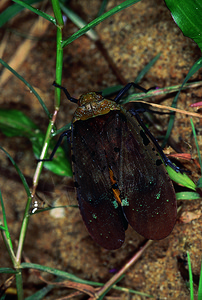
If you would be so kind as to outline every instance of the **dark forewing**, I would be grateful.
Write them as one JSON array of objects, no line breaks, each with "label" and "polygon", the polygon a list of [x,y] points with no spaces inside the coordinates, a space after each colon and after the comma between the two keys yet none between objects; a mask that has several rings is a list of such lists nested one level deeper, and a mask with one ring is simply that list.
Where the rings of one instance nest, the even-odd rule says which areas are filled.
[{"label": "dark forewing", "polygon": [[122,127],[122,142],[123,144],[120,158],[119,173],[119,185],[122,195],[122,206],[129,224],[140,234],[149,239],[162,239],[170,234],[175,224],[177,213],[176,197],[172,183],[162,162],[152,142],[147,137],[138,122],[130,113],[123,110],[123,112],[127,117]]},{"label": "dark forewing", "polygon": [[106,149],[110,148],[109,142],[106,138],[106,124],[108,124],[109,115],[105,115],[83,121],[78,121],[73,124],[72,145],[74,174],[80,211],[87,228],[89,232],[97,243],[107,249],[118,249],[123,244],[125,237],[126,220],[125,219],[121,207],[118,206],[113,193],[109,173],[109,166],[107,160],[107,156]]}]

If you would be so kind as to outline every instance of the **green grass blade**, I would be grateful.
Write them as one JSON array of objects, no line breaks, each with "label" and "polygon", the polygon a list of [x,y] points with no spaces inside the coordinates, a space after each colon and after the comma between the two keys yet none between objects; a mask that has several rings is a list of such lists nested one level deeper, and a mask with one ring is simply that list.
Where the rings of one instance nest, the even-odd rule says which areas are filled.
[{"label": "green grass blade", "polygon": [[17,271],[11,268],[0,268],[0,273],[9,274],[16,274],[17,272]]},{"label": "green grass blade", "polygon": [[11,242],[11,240],[9,231],[7,223],[6,214],[3,200],[1,190],[0,191],[0,201],[2,209],[3,218],[4,230],[7,241],[8,246],[13,250],[12,240]]},{"label": "green grass blade", "polygon": [[55,135],[59,135],[65,131],[69,130],[71,126],[71,123],[68,123],[68,124],[64,126],[52,133],[52,137],[57,136]]},{"label": "green grass blade", "polygon": [[18,73],[13,69],[5,62],[0,58],[0,63],[10,71],[19,79],[25,84],[36,97],[42,106],[42,107],[44,110],[49,119],[51,118],[51,114],[49,112],[45,104],[39,95],[31,85]]},{"label": "green grass blade", "polygon": [[[68,7],[60,3],[60,6],[62,10],[73,23],[79,28],[84,28],[82,27],[87,26],[87,24],[84,20]],[[92,29],[91,29],[85,33],[88,37],[94,41],[97,41],[99,38],[96,32]]]},{"label": "green grass blade", "polygon": [[[170,86],[171,87],[160,88],[153,90],[151,90],[147,93],[142,92],[129,95],[128,97],[124,98],[124,100],[120,101],[120,104],[124,104],[132,101],[136,101],[152,97],[157,96],[163,95],[167,95],[168,93],[177,92],[178,92],[181,87],[181,83],[180,85]],[[201,84],[202,82],[196,82],[192,83],[188,83],[183,86],[182,90],[189,88],[195,88],[202,85]]]},{"label": "green grass blade", "polygon": [[97,299],[100,300],[102,300],[105,296],[113,287],[115,285],[121,280],[125,277],[125,274],[124,274],[121,276],[111,285],[104,291],[103,292],[103,293],[99,295]]},{"label": "green grass blade", "polygon": [[[175,97],[171,106],[176,108],[177,104],[177,101],[180,93],[186,83],[191,77],[191,76],[199,70],[202,66],[202,58],[201,58],[196,62],[194,64],[188,73],[181,86],[176,96]],[[174,116],[170,116],[170,119],[168,124],[168,128],[165,136],[164,141],[162,144],[162,148],[164,148],[171,133],[173,127],[174,121]]]},{"label": "green grass blade", "polygon": [[[192,119],[190,119],[192,129],[195,142],[197,150],[199,161],[200,166],[201,170],[201,176],[202,174],[202,162],[200,150],[198,143],[195,129]],[[197,187],[201,187],[202,187],[202,186],[199,186],[197,183]]]},{"label": "green grass blade", "polygon": [[62,47],[64,47],[66,46],[84,34],[89,30],[97,25],[109,17],[118,12],[140,1],[140,0],[129,0],[122,2],[122,3],[109,11],[105,13],[88,24],[74,34],[62,43]]},{"label": "green grass blade", "polygon": [[36,300],[46,299],[44,298],[54,287],[55,289],[55,285],[48,285],[44,287],[32,295],[28,297],[25,298],[25,300],[35,300],[38,299]]},{"label": "green grass blade", "polygon": [[200,277],[199,281],[198,294],[198,300],[202,300],[202,260],[201,262],[201,266]]},{"label": "green grass blade", "polygon": [[151,68],[154,65],[161,55],[161,53],[158,54],[143,68],[136,78],[134,82],[134,83],[138,84],[145,75]]},{"label": "green grass blade", "polygon": [[189,275],[189,279],[190,295],[190,300],[194,300],[194,296],[193,281],[193,277],[191,265],[191,261],[190,256],[188,251],[187,253],[188,267]]},{"label": "green grass blade", "polygon": [[8,157],[15,168],[17,172],[20,177],[26,192],[28,197],[32,196],[31,195],[31,193],[28,185],[26,180],[24,176],[17,165],[13,159],[5,149],[3,149],[0,145],[0,148],[6,155]]},{"label": "green grass blade", "polygon": [[[46,272],[50,274],[52,274],[61,278],[62,278],[76,282],[91,285],[101,287],[105,284],[97,282],[92,281],[84,280],[70,273],[65,272],[60,270],[49,267],[43,266],[38,264],[28,263],[22,263],[21,265],[22,269],[27,269],[25,268],[32,269],[36,269],[40,271]],[[113,286],[113,290],[114,289],[122,291],[129,293],[129,292],[132,293],[152,298],[152,296],[147,294],[143,293],[133,290],[122,287]]]},{"label": "green grass blade", "polygon": [[97,17],[101,16],[105,11],[106,9],[107,3],[108,5],[108,0],[103,0],[100,7],[99,11],[97,15]]},{"label": "green grass blade", "polygon": [[55,25],[56,25],[56,21],[55,18],[49,15],[42,11],[40,11],[40,10],[33,7],[25,1],[17,0],[12,0],[16,3],[22,6],[23,7],[28,9],[33,12],[37,15],[38,15],[51,22]]},{"label": "green grass blade", "polygon": [[[0,15],[0,27],[1,27],[16,15],[21,12],[24,8],[21,5],[17,4],[13,4],[3,11]],[[30,5],[36,3],[43,1],[41,0],[25,0],[24,3],[26,3]]]}]

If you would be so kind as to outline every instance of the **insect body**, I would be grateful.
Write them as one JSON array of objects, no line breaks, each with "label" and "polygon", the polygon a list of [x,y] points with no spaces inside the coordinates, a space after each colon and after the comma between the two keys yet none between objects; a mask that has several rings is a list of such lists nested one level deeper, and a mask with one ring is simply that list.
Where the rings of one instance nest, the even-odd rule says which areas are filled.
[{"label": "insect body", "polygon": [[[148,131],[141,121],[139,115],[135,112],[126,111],[121,105],[117,104],[118,100],[122,97],[123,90],[114,100],[104,99],[101,95],[93,92],[82,95],[78,101],[78,107],[75,112],[72,122],[71,133],[72,158],[75,183],[80,211],[85,224],[93,239],[100,245],[107,249],[118,249],[123,244],[128,223],[140,234],[149,239],[159,240],[169,235],[173,228],[176,220],[177,211],[175,194],[173,186],[162,161],[166,164],[171,164],[152,135]],[[70,101],[77,102],[77,100],[71,97],[65,89],[55,84],[55,86],[63,89]],[[60,141],[64,135],[70,136],[70,130],[62,134]],[[57,144],[50,158],[52,158],[59,144]],[[133,84],[131,83],[124,92]]]}]

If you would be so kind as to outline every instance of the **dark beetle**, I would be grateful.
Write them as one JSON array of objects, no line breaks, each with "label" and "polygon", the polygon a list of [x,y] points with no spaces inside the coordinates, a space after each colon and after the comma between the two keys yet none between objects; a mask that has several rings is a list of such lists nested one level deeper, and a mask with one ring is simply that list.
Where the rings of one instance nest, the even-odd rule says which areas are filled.
[{"label": "dark beetle", "polygon": [[78,104],[73,117],[71,129],[63,133],[53,151],[49,160],[51,160],[64,136],[68,136],[71,142],[74,177],[80,211],[85,224],[93,239],[100,245],[107,249],[118,249],[123,244],[128,223],[140,234],[148,239],[161,240],[170,234],[176,221],[177,211],[175,192],[164,165],[169,165],[178,172],[179,168],[173,165],[165,155],[156,140],[141,120],[137,111],[126,111],[118,102],[131,86],[136,86],[145,92],[149,91],[131,83],[121,90],[114,100],[104,99],[101,94],[93,92],[82,95],[79,100],[71,97],[66,89],[54,83],[56,87],[63,89],[69,100]]}]

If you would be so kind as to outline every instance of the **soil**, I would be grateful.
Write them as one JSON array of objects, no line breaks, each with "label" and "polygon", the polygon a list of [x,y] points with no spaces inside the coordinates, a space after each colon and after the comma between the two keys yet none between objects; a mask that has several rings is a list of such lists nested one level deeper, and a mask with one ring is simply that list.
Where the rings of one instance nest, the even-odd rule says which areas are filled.
[{"label": "soil", "polygon": [[[62,84],[67,88],[72,97],[78,98],[81,94],[90,91],[100,91],[108,87],[134,81],[139,72],[160,52],[160,58],[139,83],[146,89],[153,86],[164,87],[181,84],[192,66],[201,56],[200,49],[192,40],[184,36],[173,20],[163,0],[143,0],[109,18],[95,28],[101,42],[120,75],[118,79],[97,44],[84,35],[64,48],[64,64]],[[84,225],[78,208],[68,207],[61,209],[43,212],[31,216],[24,246],[23,261],[28,261],[69,272],[83,279],[104,283],[130,259],[140,248],[145,243],[145,239],[134,231],[131,227],[127,230],[125,244],[118,250],[110,251],[102,248],[93,241]],[[118,285],[152,295],[156,300],[190,299],[186,271],[186,254],[189,250],[192,264],[192,270],[195,276],[194,292],[197,296],[197,279],[200,273],[202,248],[201,237],[202,228],[201,199],[192,201],[179,201],[178,205],[181,209],[174,229],[168,237],[159,241],[154,241],[141,257],[127,272]],[[3,26],[1,33],[1,45],[6,44],[1,58],[9,64],[13,56],[16,70],[36,89],[51,112],[54,108],[54,89],[53,84],[55,73],[56,41],[56,27],[48,22],[37,31],[33,29],[39,18],[33,13],[25,9]],[[26,193],[13,165],[1,150],[0,157],[0,186],[5,206],[8,224],[15,249],[16,249],[26,202]],[[48,119],[37,99],[19,79],[12,75],[1,84],[1,95],[0,102],[1,108],[20,110],[24,113],[45,132],[48,124]],[[38,190],[39,196],[49,204],[62,205],[77,205],[76,195],[72,178],[59,177],[44,169],[41,175]],[[200,176],[200,169],[197,163],[197,154],[190,123],[190,117],[184,114],[176,114],[174,127],[171,134],[170,144],[177,150],[193,155],[191,162],[181,161],[182,165],[192,172],[191,178],[196,183]],[[25,176],[31,189],[36,162],[30,141],[23,137],[8,137],[0,132],[0,144],[13,158]],[[96,16],[102,1],[85,1],[77,0],[69,2],[70,8],[87,22],[92,21]],[[46,285],[32,270],[23,271],[25,296],[31,295]],[[193,111],[197,110],[189,107],[191,103],[200,101],[202,88],[185,89],[178,100],[178,108]],[[67,101],[62,93],[61,105],[56,123],[58,129],[71,121],[76,105]],[[148,126],[156,138],[165,135],[168,117],[155,115],[153,122]],[[141,295],[111,290],[104,299],[126,299],[134,300],[145,299]],[[57,299],[74,291],[67,288],[58,287],[52,290],[44,299]],[[0,246],[0,267],[12,267],[11,261],[2,240]],[[78,28],[68,19],[65,23],[63,34],[64,39],[76,32]],[[170,106],[175,95],[148,99],[151,101]],[[197,130],[199,146],[202,147],[200,133],[201,119],[195,117],[194,122]],[[50,1],[36,4],[38,8],[51,13]],[[16,57],[16,52],[27,40],[31,44],[23,46],[19,56],[24,59],[19,63],[20,59]],[[107,11],[123,1],[109,0]],[[192,77],[192,81],[199,81],[202,77],[201,70]],[[185,213],[192,216],[191,220],[185,221],[182,217]],[[46,280],[53,280],[53,276],[42,273]],[[83,294],[73,299],[88,299]],[[1,283],[10,276],[1,275]],[[166,152],[175,153],[171,147]],[[176,190],[180,190],[179,186],[175,185]],[[5,6],[11,2],[5,1]],[[10,295],[8,299],[15,299]]]}]

